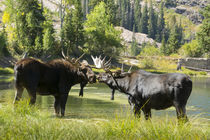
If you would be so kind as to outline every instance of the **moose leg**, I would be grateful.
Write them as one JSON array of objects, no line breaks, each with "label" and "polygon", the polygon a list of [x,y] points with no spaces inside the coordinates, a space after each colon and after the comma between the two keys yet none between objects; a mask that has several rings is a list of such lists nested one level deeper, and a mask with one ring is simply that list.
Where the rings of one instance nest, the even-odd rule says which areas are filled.
[{"label": "moose leg", "polygon": [[175,104],[174,105],[176,109],[177,118],[179,121],[180,123],[180,121],[185,122],[189,121],[188,120],[186,113],[186,106],[185,105],[181,105],[177,103]]},{"label": "moose leg", "polygon": [[22,87],[16,87],[16,89],[15,98],[13,102],[15,105],[16,101],[19,101],[22,96],[22,95],[24,88]]},{"label": "moose leg", "polygon": [[81,87],[79,95],[80,96],[84,97],[83,96],[83,89],[86,85],[88,83],[80,83],[80,87]]},{"label": "moose leg", "polygon": [[146,121],[147,120],[151,118],[151,109],[143,107],[145,108],[141,109],[143,110]]},{"label": "moose leg", "polygon": [[140,118],[141,114],[141,106],[138,104],[136,102],[134,98],[135,97],[129,96],[128,97],[128,102],[131,106],[134,113],[135,117]]},{"label": "moose leg", "polygon": [[58,116],[60,112],[60,96],[55,96],[55,100],[54,104],[55,114]]},{"label": "moose leg", "polygon": [[68,96],[68,93],[61,95],[60,106],[61,104],[61,116],[63,117],[65,114],[65,108]]},{"label": "moose leg", "polygon": [[141,107],[139,105],[135,104],[133,107],[133,109],[135,117],[140,118],[141,116]]},{"label": "moose leg", "polygon": [[114,100],[114,97],[115,89],[112,89],[111,101],[112,100]]},{"label": "moose leg", "polygon": [[28,92],[30,98],[30,102],[28,102],[32,105],[35,104],[36,100],[36,90],[33,88],[27,88],[27,92]]}]

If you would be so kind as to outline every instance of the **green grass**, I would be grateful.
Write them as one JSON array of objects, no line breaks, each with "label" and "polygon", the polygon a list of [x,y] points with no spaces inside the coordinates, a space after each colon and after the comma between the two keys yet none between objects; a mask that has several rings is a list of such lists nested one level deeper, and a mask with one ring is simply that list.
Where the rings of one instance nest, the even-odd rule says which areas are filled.
[{"label": "green grass", "polygon": [[82,139],[124,139],[137,139],[174,140],[174,139],[179,140],[187,139],[191,140],[210,139],[210,123],[205,119],[197,117],[191,117],[189,123],[182,124],[178,124],[175,117],[160,117],[154,118],[150,121],[145,121],[143,117],[140,119],[135,119],[132,115],[128,115],[124,118],[117,116],[112,119],[88,119],[62,118],[58,118],[46,111],[38,110],[40,109],[36,106],[31,107],[27,101],[21,101],[15,106],[11,103],[0,105],[0,139],[14,139],[31,140],[35,139],[44,140],[48,139],[49,140]]},{"label": "green grass", "polygon": [[10,83],[14,80],[14,76],[4,76],[0,75],[0,84],[9,83]]},{"label": "green grass", "polygon": [[14,70],[13,69],[8,67],[4,68],[0,67],[0,75],[11,74],[15,73],[14,72]]}]

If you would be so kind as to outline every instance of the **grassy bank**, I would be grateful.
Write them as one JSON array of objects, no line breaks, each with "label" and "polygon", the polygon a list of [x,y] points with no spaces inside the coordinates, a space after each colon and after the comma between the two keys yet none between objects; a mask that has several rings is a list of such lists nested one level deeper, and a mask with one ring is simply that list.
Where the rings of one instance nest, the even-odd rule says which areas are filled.
[{"label": "grassy bank", "polygon": [[124,118],[117,116],[112,119],[85,119],[57,118],[53,115],[46,111],[45,112],[40,110],[36,107],[32,107],[28,105],[28,102],[22,101],[15,107],[10,103],[6,105],[0,105],[0,132],[1,136],[0,139],[28,139],[51,140],[80,139],[127,139],[166,139],[168,140],[173,139],[190,139],[188,140],[197,139],[210,139],[210,125],[208,121],[201,118],[190,118],[190,122],[185,124],[178,125],[176,118],[166,117],[158,118],[154,118],[150,121],[146,121],[142,118],[143,119],[136,119],[130,115]]},{"label": "grassy bank", "polygon": [[[176,59],[172,57],[156,56],[157,57],[153,57],[137,58],[137,59],[139,63],[136,63],[135,66],[137,66],[137,69],[141,69],[154,73],[182,73],[186,74],[190,76],[197,77],[210,77],[210,75],[206,72],[202,71],[198,71],[187,69],[184,67],[179,71],[177,71],[177,61]],[[129,65],[131,65],[132,59],[126,58],[127,62],[126,64]]]}]

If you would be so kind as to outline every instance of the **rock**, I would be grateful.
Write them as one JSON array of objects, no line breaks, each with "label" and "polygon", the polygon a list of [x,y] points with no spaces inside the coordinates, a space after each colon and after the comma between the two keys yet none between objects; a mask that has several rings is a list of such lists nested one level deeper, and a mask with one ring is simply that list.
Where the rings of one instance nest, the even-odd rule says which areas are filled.
[{"label": "rock", "polygon": [[[198,24],[197,25],[202,23],[203,17],[199,12],[201,10],[209,4],[210,4],[210,0],[176,0],[177,6],[175,9],[175,12],[179,14],[181,14],[188,17],[190,21],[191,20],[194,24]],[[170,9],[172,9],[171,7]]]},{"label": "rock", "polygon": [[179,6],[177,8],[176,6],[175,12],[179,14],[184,14],[182,13],[186,12],[187,9],[185,7]]},{"label": "rock", "polygon": [[182,5],[184,5],[192,7],[198,7],[203,8],[209,4],[210,4],[210,1],[208,0],[177,0],[177,4]]},{"label": "rock", "polygon": [[[161,45],[161,43],[159,43],[155,42],[152,38],[147,37],[147,35],[142,33],[135,33],[135,37],[138,44],[140,46],[144,43],[149,43],[151,44],[156,43],[156,44],[159,48]],[[115,29],[120,30],[122,31],[121,36],[121,37],[125,42],[127,46],[131,45],[132,41],[133,32],[126,29],[122,27],[115,27]]]}]

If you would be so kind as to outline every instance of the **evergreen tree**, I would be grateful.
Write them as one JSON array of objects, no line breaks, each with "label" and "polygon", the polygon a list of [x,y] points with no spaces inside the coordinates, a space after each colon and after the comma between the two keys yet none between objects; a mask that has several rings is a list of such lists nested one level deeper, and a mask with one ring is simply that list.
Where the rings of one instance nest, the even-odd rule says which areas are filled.
[{"label": "evergreen tree", "polygon": [[165,37],[163,35],[161,43],[160,52],[165,55],[168,55],[166,46]]},{"label": "evergreen tree", "polygon": [[40,54],[42,50],[42,34],[43,28],[42,26],[45,19],[42,12],[43,12],[38,1],[38,0],[29,1],[21,0],[16,0],[16,8],[17,10],[16,22],[17,36],[19,45],[24,47],[31,55],[40,55]]},{"label": "evergreen tree", "polygon": [[205,54],[206,53],[208,56],[209,58],[210,54],[210,5],[209,5],[205,7],[204,11],[202,11],[202,16],[203,14],[204,18],[201,28],[200,26],[200,30],[197,35],[198,40],[199,44],[203,50]]},{"label": "evergreen tree", "polygon": [[52,17],[49,13],[49,11],[45,10],[45,14],[46,20],[44,23],[44,29],[43,44],[43,49],[45,54],[48,53],[48,54],[51,53],[51,54],[55,53],[56,48],[55,47],[55,39],[54,35],[55,31],[54,32]]},{"label": "evergreen tree", "polygon": [[177,51],[180,47],[179,38],[178,40],[179,36],[178,31],[178,27],[176,24],[173,29],[172,29],[170,34],[169,37],[167,44],[167,54],[169,55],[173,53],[176,53]]},{"label": "evergreen tree", "polygon": [[156,30],[156,19],[153,7],[153,3],[152,0],[150,0],[149,14],[148,29],[148,37],[149,37],[154,39],[155,38]]},{"label": "evergreen tree", "polygon": [[180,17],[180,22],[177,28],[178,38],[180,45],[183,44],[183,37],[184,39],[183,35],[183,31],[181,19]]},{"label": "evergreen tree", "polygon": [[161,2],[160,7],[160,16],[159,14],[157,24],[157,28],[156,33],[157,31],[156,37],[156,39],[159,43],[162,39],[162,37],[164,33],[165,23],[164,15],[163,6],[164,6],[163,2]]},{"label": "evergreen tree", "polygon": [[139,32],[140,31],[138,26],[140,23],[141,13],[141,9],[140,0],[135,0],[134,3],[134,20],[135,28],[135,32]]},{"label": "evergreen tree", "polygon": [[3,28],[3,31],[0,31],[0,56],[9,56],[9,52],[7,48],[7,38],[5,30]]},{"label": "evergreen tree", "polygon": [[131,49],[131,54],[132,56],[136,56],[138,53],[138,45],[136,41],[135,34],[135,27],[134,25],[133,30],[132,40]]},{"label": "evergreen tree", "polygon": [[175,53],[176,53],[178,49],[179,49],[182,42],[183,35],[182,31],[183,31],[181,24],[181,21],[179,25],[177,25],[176,18],[174,15],[172,18],[171,25],[170,30],[171,28],[169,38],[167,42],[167,46],[168,54]]},{"label": "evergreen tree", "polygon": [[133,30],[134,18],[134,3],[130,3],[129,1],[128,10],[128,22],[129,20],[128,24],[128,28],[131,32]]},{"label": "evergreen tree", "polygon": [[78,0],[76,2],[75,0],[74,6],[75,8],[68,11],[66,16],[65,17],[63,26],[62,31],[62,37],[64,49],[66,50],[67,54],[71,53],[76,56],[79,55],[79,46],[83,46],[84,42],[84,36],[83,19],[83,14],[81,4],[82,3]]},{"label": "evergreen tree", "polygon": [[144,6],[143,11],[141,18],[140,24],[139,28],[141,33],[145,33],[146,35],[148,32],[148,12],[147,1]]}]

